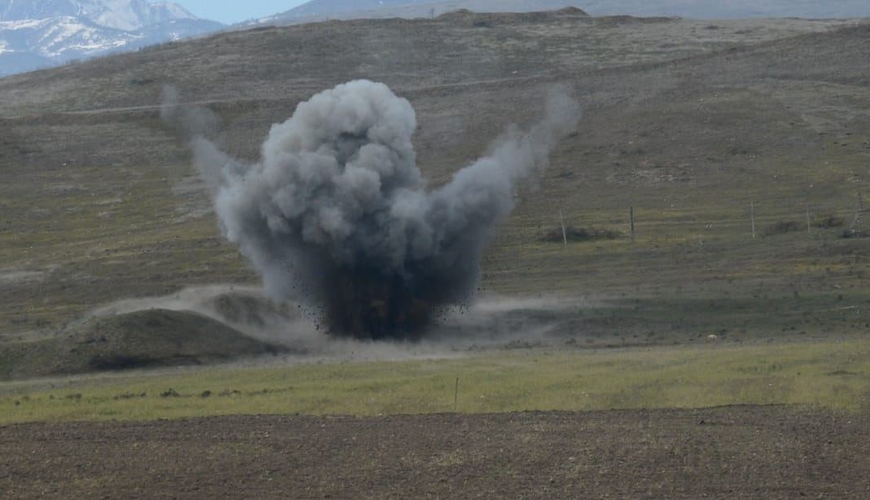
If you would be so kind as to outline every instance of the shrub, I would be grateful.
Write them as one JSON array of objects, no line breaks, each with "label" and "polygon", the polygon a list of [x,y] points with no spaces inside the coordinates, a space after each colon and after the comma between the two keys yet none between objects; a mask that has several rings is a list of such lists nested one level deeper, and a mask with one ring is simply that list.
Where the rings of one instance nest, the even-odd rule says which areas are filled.
[{"label": "shrub", "polygon": [[795,221],[779,221],[774,224],[768,227],[763,231],[762,236],[770,236],[788,233],[791,232],[796,232],[800,230],[800,225]]},{"label": "shrub", "polygon": [[[577,228],[569,225],[565,230],[565,236],[569,242],[583,242],[601,240],[612,240],[622,238],[622,233],[615,231],[606,229],[594,228]],[[561,227],[556,227],[545,232],[539,239],[539,241],[548,242],[555,242],[559,243],[563,242],[563,235]]]},{"label": "shrub", "polygon": [[827,214],[829,215],[819,216],[815,217],[812,221],[812,226],[818,228],[826,229],[843,227],[845,223],[844,219],[833,214]]}]

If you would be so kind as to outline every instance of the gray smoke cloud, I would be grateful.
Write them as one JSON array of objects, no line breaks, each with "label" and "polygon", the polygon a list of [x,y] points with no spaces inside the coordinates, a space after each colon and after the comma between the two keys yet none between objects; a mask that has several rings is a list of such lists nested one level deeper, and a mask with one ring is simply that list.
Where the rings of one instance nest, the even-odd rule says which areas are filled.
[{"label": "gray smoke cloud", "polygon": [[481,256],[497,224],[512,212],[517,184],[545,167],[553,147],[577,127],[580,106],[562,89],[550,91],[542,120],[526,130],[512,125],[492,143],[488,154],[457,172],[449,183],[432,191],[425,188],[411,140],[417,125],[415,112],[408,100],[396,96],[386,85],[360,79],[326,90],[299,104],[291,119],[271,127],[258,163],[247,165],[227,155],[204,136],[217,122],[201,111],[183,110],[170,90],[162,108],[164,119],[182,126],[193,136],[190,142],[195,164],[212,191],[217,215],[224,237],[236,244],[262,276],[266,293],[278,300],[302,296],[321,308],[329,333],[368,339],[420,337],[439,309],[467,301],[478,287]]}]

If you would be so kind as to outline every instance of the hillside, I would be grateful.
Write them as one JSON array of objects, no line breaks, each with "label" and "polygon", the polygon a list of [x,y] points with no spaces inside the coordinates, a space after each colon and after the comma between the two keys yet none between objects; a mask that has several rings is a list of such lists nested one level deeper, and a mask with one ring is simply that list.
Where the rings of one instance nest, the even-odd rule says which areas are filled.
[{"label": "hillside", "polygon": [[[483,292],[517,296],[559,295],[576,298],[583,323],[592,331],[610,330],[617,342],[686,341],[713,333],[740,341],[763,335],[822,335],[864,332],[870,322],[864,281],[870,256],[861,237],[868,229],[859,196],[869,192],[870,71],[863,61],[870,36],[870,25],[861,22],[782,20],[696,21],[665,18],[592,18],[574,11],[542,14],[451,14],[434,19],[337,22],[233,32],[0,80],[0,205],[0,332],[7,343],[49,334],[96,306],[118,299],[171,294],[190,284],[258,282],[235,248],[222,241],[205,190],[192,168],[184,143],[159,121],[159,104],[164,83],[176,84],[187,101],[208,105],[223,121],[217,140],[234,156],[255,160],[270,124],[286,120],[301,99],[355,77],[382,81],[412,102],[420,125],[414,139],[421,170],[434,186],[477,157],[508,123],[531,121],[539,112],[548,86],[565,83],[581,102],[585,115],[578,131],[558,147],[543,177],[520,190],[518,208],[500,231],[484,262]],[[559,226],[559,210],[572,230],[612,231],[616,239],[562,242],[546,237]],[[629,208],[634,208],[636,235],[630,236]]]},{"label": "hillside", "polygon": [[582,7],[592,14],[598,16],[624,14],[630,14],[638,16],[675,16],[702,19],[782,18],[780,17],[829,19],[836,18],[857,18],[870,16],[870,5],[862,0],[841,0],[830,2],[822,2],[810,0],[735,0],[723,1],[701,0],[659,0],[655,1],[637,0],[587,0]]},{"label": "hillside", "polygon": [[333,0],[313,0],[288,11],[259,20],[255,23],[280,25],[319,22],[330,20],[376,19],[399,18],[410,19],[429,18],[460,10],[467,10],[478,13],[517,13],[553,11],[568,8],[579,8],[585,3],[577,0],[408,0],[369,0],[365,1]]},{"label": "hillside", "polygon": [[361,1],[341,0],[312,0],[291,10],[260,20],[266,23],[290,24],[339,19],[424,18],[462,9],[478,12],[519,12],[557,10],[568,7],[581,9],[595,16],[631,15],[641,17],[661,16],[701,19],[795,18],[820,19],[870,17],[870,6],[864,0],[840,0],[836,2],[827,2],[784,0],[734,0],[726,2],[707,0],[542,0],[370,0]]}]

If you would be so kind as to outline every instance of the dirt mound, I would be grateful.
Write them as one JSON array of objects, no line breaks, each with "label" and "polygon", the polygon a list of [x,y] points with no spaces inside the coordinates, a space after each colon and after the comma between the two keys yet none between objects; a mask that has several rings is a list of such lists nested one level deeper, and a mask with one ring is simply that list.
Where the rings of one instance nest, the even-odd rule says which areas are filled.
[{"label": "dirt mound", "polygon": [[298,312],[286,304],[280,304],[269,300],[260,294],[236,292],[230,292],[215,296],[203,306],[212,311],[226,322],[232,325],[251,325],[261,327],[265,326],[276,321],[288,321],[298,317]]},{"label": "dirt mound", "polygon": [[207,364],[266,354],[276,354],[284,351],[283,347],[253,339],[219,321],[194,312],[153,309],[106,317],[95,317],[70,327],[57,336],[35,342],[13,343],[0,347],[0,378],[73,374],[97,371]]}]

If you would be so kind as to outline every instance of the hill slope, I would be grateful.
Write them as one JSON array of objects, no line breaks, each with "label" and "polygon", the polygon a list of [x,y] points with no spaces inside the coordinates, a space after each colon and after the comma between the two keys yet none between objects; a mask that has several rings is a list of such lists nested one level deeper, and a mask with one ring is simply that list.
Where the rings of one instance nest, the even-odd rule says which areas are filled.
[{"label": "hill slope", "polygon": [[258,23],[271,24],[294,24],[335,20],[405,18],[405,19],[428,18],[459,10],[468,10],[480,13],[492,13],[497,12],[512,13],[552,11],[567,8],[579,8],[585,3],[577,0],[412,0],[371,0],[360,2],[355,2],[344,0],[313,0],[286,12],[262,19]]},{"label": "hill slope", "polygon": [[818,19],[870,17],[870,6],[864,0],[840,0],[836,2],[781,0],[748,1],[744,0],[723,2],[707,0],[588,0],[584,1],[562,0],[538,1],[522,0],[370,0],[353,2],[348,0],[312,0],[287,12],[271,16],[263,21],[285,23],[307,22],[330,19],[386,18],[393,17],[416,18],[427,17],[465,8],[477,12],[519,12],[557,10],[561,8],[572,7],[582,9],[596,16],[628,15],[637,16],[675,16],[698,19],[796,18],[814,18]]},{"label": "hill slope", "polygon": [[[0,329],[7,340],[50,331],[98,304],[121,298],[171,293],[188,284],[258,281],[234,248],[221,241],[204,188],[192,170],[183,142],[159,122],[159,102],[164,83],[177,84],[187,101],[210,105],[224,124],[216,139],[230,154],[253,161],[271,124],[288,118],[297,103],[316,92],[357,77],[384,81],[414,105],[420,126],[414,140],[423,173],[436,187],[478,156],[508,123],[531,121],[538,113],[549,85],[566,84],[582,102],[586,114],[578,132],[558,147],[544,177],[518,191],[519,208],[501,229],[484,263],[483,290],[514,295],[561,294],[574,297],[591,330],[609,328],[629,343],[648,338],[685,341],[712,334],[742,340],[761,335],[823,335],[865,331],[870,321],[863,282],[870,256],[861,238],[840,238],[868,230],[858,194],[869,192],[870,74],[863,62],[870,33],[867,23],[799,20],[705,22],[659,18],[593,18],[574,12],[511,15],[459,13],[435,19],[337,22],[237,32],[0,80],[0,92],[10,97],[0,103],[0,259]],[[617,232],[621,238],[563,243],[546,238],[559,224],[559,211],[573,228]],[[632,240],[629,212],[634,207],[635,233]]]},{"label": "hill slope", "polygon": [[815,18],[820,19],[843,18],[857,18],[870,16],[870,5],[861,0],[840,0],[832,2],[822,2],[811,0],[734,0],[724,1],[702,0],[587,0],[583,8],[594,15],[608,15],[629,14],[637,16],[675,16],[702,19],[787,18]]}]

